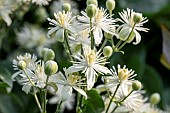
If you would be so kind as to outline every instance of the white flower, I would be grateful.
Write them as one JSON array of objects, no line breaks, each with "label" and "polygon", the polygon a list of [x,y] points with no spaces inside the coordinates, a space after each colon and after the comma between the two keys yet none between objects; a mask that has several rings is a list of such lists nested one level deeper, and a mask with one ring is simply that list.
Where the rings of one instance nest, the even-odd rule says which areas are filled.
[{"label": "white flower", "polygon": [[14,3],[13,5],[13,1],[9,0],[1,0],[0,3],[0,20],[2,18],[7,24],[7,26],[10,26],[12,22],[11,17],[10,19],[10,14],[12,14],[12,12],[15,8]]},{"label": "white flower", "polygon": [[[146,32],[150,29],[146,28],[145,27],[144,29],[143,24],[149,21],[148,20],[146,17],[142,17],[142,19],[139,23],[135,23],[134,20],[134,14],[136,14],[132,9],[131,11],[128,7],[126,12],[124,9],[122,13],[121,11],[119,14],[122,19],[122,20],[119,21],[123,23],[123,24],[118,27],[117,31],[119,34],[119,38],[124,41],[125,41],[126,39],[129,44],[136,36],[136,42],[133,42],[134,45],[135,43],[135,45],[139,43],[141,41],[141,37],[138,31],[142,31]],[[131,38],[127,39],[132,29],[133,27],[133,31],[131,35]],[[123,38],[122,36],[123,34]]]},{"label": "white flower", "polygon": [[[85,91],[78,87],[82,86],[86,86],[85,83],[82,82],[86,79],[82,79],[81,76],[73,74],[68,74],[70,75],[66,74],[64,75],[60,72],[55,75],[51,76],[51,80],[49,80],[57,84],[64,85],[66,88],[67,86],[67,88],[70,92],[71,95],[74,88],[74,90],[75,90],[84,96],[85,96],[86,100],[87,99],[87,95],[86,95]],[[57,77],[52,77],[55,76]],[[65,69],[64,70],[65,72]]]},{"label": "white flower", "polygon": [[95,51],[90,49],[90,47],[86,47],[85,49],[84,47],[84,56],[79,53],[77,55],[73,55],[73,57],[78,61],[71,61],[73,62],[73,66],[69,67],[66,71],[66,73],[71,73],[75,72],[82,71],[83,74],[84,72],[87,80],[87,89],[89,90],[93,87],[96,80],[96,76],[98,76],[98,73],[102,74],[106,74],[111,73],[109,69],[108,68],[104,66],[107,62],[105,62],[105,57],[101,57],[101,53],[100,55],[99,52],[95,52]]},{"label": "white flower", "polygon": [[49,5],[49,1],[52,1],[50,0],[32,0],[32,3],[36,3],[35,4],[40,6],[44,5],[43,6]]},{"label": "white flower", "polygon": [[52,104],[56,104],[56,103],[60,104],[60,102],[62,102],[61,107],[61,111],[64,111],[65,108],[69,109],[67,110],[72,110],[74,107],[75,98],[75,94],[71,93],[70,92],[67,88],[69,88],[64,86],[65,85],[56,85],[58,86],[58,90],[55,95],[51,98],[49,99],[49,103]]},{"label": "white flower", "polygon": [[16,32],[18,44],[19,43],[22,47],[30,49],[35,48],[39,51],[37,52],[40,52],[40,49],[44,48],[42,47],[47,47],[51,44],[55,42],[54,39],[47,39],[47,38],[46,34],[44,30],[31,25],[25,24],[24,27],[23,26],[20,32]]},{"label": "white flower", "polygon": [[[101,9],[97,9],[96,15],[92,18],[92,28],[94,36],[95,42],[97,45],[101,43],[103,36],[102,29],[105,32],[109,33],[114,35],[115,33],[113,32],[113,28],[114,30],[116,25],[113,23],[116,22],[113,18],[110,18],[110,15],[105,12],[107,11],[102,8]],[[80,29],[86,29],[90,30],[90,19],[87,15],[86,12],[83,11],[81,12],[83,16],[79,16],[78,19],[78,20],[83,23],[80,23],[80,24],[82,28]]]},{"label": "white flower", "polygon": [[131,85],[134,80],[134,77],[138,75],[133,73],[135,72],[131,69],[129,71],[128,67],[127,69],[125,64],[122,69],[121,67],[118,63],[118,67],[117,65],[118,68],[116,72],[116,70],[114,66],[113,65],[113,70],[111,70],[113,77],[109,77],[110,80],[108,81],[112,81],[108,83],[113,83],[114,80],[115,82],[116,83],[120,83],[122,86],[122,84],[126,84]]},{"label": "white flower", "polygon": [[75,30],[72,25],[71,23],[72,21],[75,17],[72,17],[72,13],[70,12],[66,12],[66,14],[64,10],[63,12],[59,11],[61,12],[56,13],[58,14],[54,13],[55,19],[56,20],[48,18],[49,24],[55,26],[51,28],[48,29],[50,29],[47,34],[47,35],[50,39],[50,35],[55,32],[58,33],[59,31],[60,35],[64,35],[64,31],[65,29],[69,31],[70,32],[75,32]]},{"label": "white flower", "polygon": [[[88,30],[83,30],[79,32],[78,33],[76,36],[69,36],[70,42],[71,47],[75,49],[75,52],[77,49],[80,50],[81,50],[81,47],[90,46],[91,42],[90,41],[89,34]],[[78,48],[76,47],[80,47]]]},{"label": "white flower", "polygon": [[69,3],[71,6],[71,13],[72,11],[73,15],[77,15],[79,12],[77,5],[77,4],[75,1],[71,0],[57,0],[59,1],[54,1],[51,6],[52,7],[50,7],[52,12],[56,12],[56,13],[60,11],[62,11],[62,5],[65,3]]},{"label": "white flower", "polygon": [[29,69],[30,70],[34,70],[35,68],[35,63],[37,59],[37,56],[33,55],[35,54],[31,55],[30,53],[26,53],[24,56],[20,55],[21,56],[17,56],[17,61],[15,58],[13,61],[13,66],[14,70],[19,71],[17,72],[12,75],[12,79],[13,79],[23,71],[19,69],[18,68],[17,66],[19,61],[24,61],[26,64],[26,70]]}]

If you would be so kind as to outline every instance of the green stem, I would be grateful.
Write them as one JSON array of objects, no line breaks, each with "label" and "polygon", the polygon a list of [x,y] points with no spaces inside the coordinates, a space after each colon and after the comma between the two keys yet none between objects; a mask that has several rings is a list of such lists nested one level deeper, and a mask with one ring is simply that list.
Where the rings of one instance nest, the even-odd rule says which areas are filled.
[{"label": "green stem", "polygon": [[111,99],[110,100],[109,104],[106,110],[106,113],[108,113],[108,111],[112,102],[112,101],[114,98],[116,94],[116,92],[117,92],[120,85],[121,84],[118,84],[114,93]]},{"label": "green stem", "polygon": [[130,37],[133,31],[136,24],[134,24],[130,33],[129,33],[128,37],[124,43],[118,48],[118,50],[122,49],[125,45]]},{"label": "green stem", "polygon": [[92,28],[92,18],[90,18],[90,31],[91,43],[91,48],[93,51],[94,47],[94,38]]},{"label": "green stem", "polygon": [[35,92],[34,93],[34,97],[35,99],[39,109],[41,113],[42,113],[42,109],[39,101],[37,96]]},{"label": "green stem", "polygon": [[55,113],[59,113],[60,112],[60,108],[62,103],[62,100],[57,106]]},{"label": "green stem", "polygon": [[107,40],[106,37],[99,50],[100,51],[101,51],[107,43]]},{"label": "green stem", "polygon": [[[42,111],[42,109],[39,101],[35,91],[34,92],[34,97],[40,111],[41,113]],[[32,86],[36,86],[35,85],[31,80],[29,76],[26,72],[24,68],[23,71],[28,79]]]},{"label": "green stem", "polygon": [[[64,35],[66,46],[66,51],[68,54],[68,55],[72,62],[73,60],[74,59],[70,56],[73,55],[71,50],[70,47],[69,43],[68,38],[67,30],[64,30]],[[69,52],[67,52],[67,51],[68,51]]]},{"label": "green stem", "polygon": [[118,108],[118,104],[117,103],[114,109],[113,109],[111,113],[115,113],[113,112]]},{"label": "green stem", "polygon": [[132,94],[134,90],[132,90],[124,99],[119,102],[121,103],[126,99]]}]

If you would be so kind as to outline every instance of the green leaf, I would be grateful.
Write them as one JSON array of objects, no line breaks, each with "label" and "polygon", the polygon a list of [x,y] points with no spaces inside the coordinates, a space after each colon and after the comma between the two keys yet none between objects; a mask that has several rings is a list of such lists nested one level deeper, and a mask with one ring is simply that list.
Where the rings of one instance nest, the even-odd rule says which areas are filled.
[{"label": "green leaf", "polygon": [[8,93],[11,92],[13,86],[13,82],[11,78],[11,74],[8,70],[4,68],[0,68],[0,79],[5,83],[9,85],[10,86],[6,88],[6,89]]},{"label": "green leaf", "polygon": [[148,65],[147,65],[145,70],[145,74],[144,74],[142,82],[144,83],[144,89],[148,90],[146,91],[151,94],[152,93],[157,92],[161,93],[163,88],[163,82],[161,77],[157,71],[152,67]]},{"label": "green leaf", "polygon": [[85,108],[83,109],[84,113],[101,113],[104,109],[104,102],[101,97],[96,90],[92,89],[93,90],[87,91],[88,99],[84,101],[85,103]]},{"label": "green leaf", "polygon": [[0,82],[0,87],[7,88],[5,87],[9,87],[10,86],[6,83],[2,82]]}]

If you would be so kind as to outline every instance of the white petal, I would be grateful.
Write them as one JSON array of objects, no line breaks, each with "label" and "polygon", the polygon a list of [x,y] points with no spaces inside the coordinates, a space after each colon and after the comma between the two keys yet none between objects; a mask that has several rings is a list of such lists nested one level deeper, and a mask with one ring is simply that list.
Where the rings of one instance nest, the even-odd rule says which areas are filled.
[{"label": "white petal", "polygon": [[85,99],[87,99],[87,95],[84,90],[83,90],[78,87],[74,86],[73,88],[78,92],[84,96],[85,96]]},{"label": "white petal", "polygon": [[[80,71],[84,69],[84,67],[80,68],[76,68],[76,66],[70,66],[65,72],[66,76],[67,75],[71,73]],[[77,65],[77,67],[78,67],[78,66]]]},{"label": "white petal", "polygon": [[93,32],[94,34],[95,44],[97,44],[97,45],[101,43],[103,37],[102,30],[100,28],[96,27]]},{"label": "white petal", "polygon": [[136,42],[133,42],[134,45],[137,45],[141,40],[141,35],[135,30],[134,30],[136,37]]},{"label": "white petal", "polygon": [[95,70],[91,69],[93,68],[88,68],[85,74],[87,78],[87,90],[89,90],[94,86],[95,80],[96,76],[95,78],[96,74]]},{"label": "white petal", "polygon": [[51,34],[59,29],[59,27],[55,27],[51,29],[50,29],[47,34],[47,35],[49,39]]},{"label": "white petal", "polygon": [[111,74],[111,71],[106,67],[102,66],[98,64],[94,64],[93,67],[97,72],[107,74]]}]

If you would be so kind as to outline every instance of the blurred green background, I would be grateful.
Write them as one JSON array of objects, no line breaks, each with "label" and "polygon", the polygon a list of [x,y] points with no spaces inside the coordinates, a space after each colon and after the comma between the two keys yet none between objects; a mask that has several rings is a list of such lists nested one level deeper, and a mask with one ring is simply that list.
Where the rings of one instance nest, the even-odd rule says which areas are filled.
[{"label": "blurred green background", "polygon": [[[134,70],[138,74],[137,79],[142,82],[146,91],[146,96],[148,96],[155,92],[160,92],[162,99],[159,104],[159,108],[170,111],[170,71],[160,63],[160,57],[162,53],[162,34],[161,25],[165,26],[166,28],[170,30],[170,0],[116,0],[116,7],[113,12],[115,17],[118,17],[118,13],[124,9],[129,8],[133,9],[135,11],[143,13],[144,17],[146,17],[150,20],[144,26],[150,29],[148,33],[141,33],[142,39],[141,43],[136,46],[131,44],[127,44],[123,49],[125,53],[124,54],[118,53],[114,54],[109,60],[110,62],[109,67],[114,66],[118,64],[127,65],[127,67]],[[13,21],[11,25],[7,27],[4,21],[0,18],[0,80],[7,84],[0,84],[0,113],[38,113],[38,110],[34,100],[31,95],[27,95],[22,91],[20,86],[15,82],[13,83],[10,77],[14,72],[12,66],[12,59],[17,57],[16,56],[21,53],[28,52],[37,54],[34,50],[35,48],[30,49],[26,49],[22,47],[17,43],[16,36],[16,31],[21,29],[25,22],[38,26],[39,28],[43,28],[47,31],[49,26],[47,20],[41,20],[43,16],[36,12],[40,7],[33,4],[26,8],[24,13],[19,8],[10,15]],[[63,61],[62,58],[66,59],[67,57],[65,53],[63,53],[63,48],[62,44],[56,42],[49,47],[56,51],[56,60],[59,64],[59,68],[67,67],[70,65],[69,61]],[[86,6],[85,3],[87,2],[84,0],[74,0],[78,5],[79,10],[83,10]],[[49,18],[53,16],[50,10],[50,5],[56,0],[53,0],[49,6],[44,7]],[[99,0],[99,6],[105,7],[105,0]],[[48,110],[52,112],[55,105],[48,105]],[[170,50],[166,52],[170,54]],[[9,85],[6,89],[5,85]]]}]

